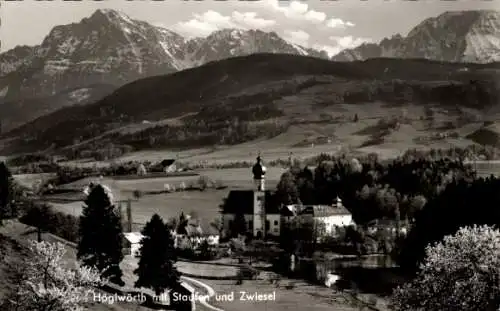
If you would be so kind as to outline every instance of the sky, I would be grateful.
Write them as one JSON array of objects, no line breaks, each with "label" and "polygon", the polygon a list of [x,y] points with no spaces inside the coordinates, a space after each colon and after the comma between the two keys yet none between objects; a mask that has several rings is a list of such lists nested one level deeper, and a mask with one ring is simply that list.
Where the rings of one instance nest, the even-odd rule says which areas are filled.
[{"label": "sky", "polygon": [[455,1],[435,0],[406,1],[402,0],[329,0],[287,1],[270,0],[252,1],[224,0],[220,1],[214,0],[196,1],[190,0],[140,1],[113,0],[95,1],[86,0],[80,1],[40,1],[27,0],[9,2],[1,1],[0,14],[1,21],[0,32],[1,46],[0,53],[19,45],[38,45],[54,26],[78,22],[100,8],[114,9],[124,13],[133,19],[143,20],[152,24],[165,27],[187,37],[203,37],[216,30],[226,28],[259,29],[266,31],[274,31],[287,40],[300,45],[327,51],[331,56],[345,48],[354,47],[364,42],[377,42],[384,38],[397,34],[405,35],[414,27],[427,18],[437,16],[446,11],[482,9],[500,9],[500,0],[459,0]]}]

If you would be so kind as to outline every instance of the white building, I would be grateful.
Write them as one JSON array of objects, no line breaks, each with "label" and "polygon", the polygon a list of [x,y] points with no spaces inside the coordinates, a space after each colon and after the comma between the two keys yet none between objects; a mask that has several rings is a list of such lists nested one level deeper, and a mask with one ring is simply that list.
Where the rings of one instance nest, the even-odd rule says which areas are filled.
[{"label": "white building", "polygon": [[287,206],[282,213],[283,217],[283,222],[288,222],[298,218],[305,221],[311,220],[316,224],[321,223],[324,229],[323,234],[326,236],[335,236],[338,227],[345,227],[354,224],[351,213],[343,206],[341,199],[337,197],[335,204],[331,205],[291,205]]},{"label": "white building", "polygon": [[138,256],[140,253],[140,248],[141,244],[140,243],[143,237],[143,235],[139,232],[126,232],[125,234],[124,232],[125,242],[124,248],[125,255]]},{"label": "white building", "polygon": [[147,175],[147,171],[145,166],[142,163],[138,165],[137,170],[137,175],[139,176],[143,176]]}]

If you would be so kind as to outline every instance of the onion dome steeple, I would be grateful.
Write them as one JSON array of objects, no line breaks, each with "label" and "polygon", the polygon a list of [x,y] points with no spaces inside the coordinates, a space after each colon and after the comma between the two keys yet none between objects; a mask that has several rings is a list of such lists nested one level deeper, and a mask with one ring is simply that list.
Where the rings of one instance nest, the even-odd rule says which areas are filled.
[{"label": "onion dome steeple", "polygon": [[252,167],[252,170],[253,178],[257,186],[259,191],[264,191],[264,182],[265,178],[266,168],[262,163],[262,160],[260,154],[259,155],[256,160],[257,160],[256,164]]}]

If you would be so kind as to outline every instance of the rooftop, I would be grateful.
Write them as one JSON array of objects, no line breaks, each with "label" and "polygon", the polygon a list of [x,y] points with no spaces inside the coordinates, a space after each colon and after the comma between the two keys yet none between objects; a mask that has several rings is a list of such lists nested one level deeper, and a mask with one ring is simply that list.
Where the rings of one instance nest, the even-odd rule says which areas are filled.
[{"label": "rooftop", "polygon": [[325,217],[337,215],[352,215],[343,205],[305,205],[300,207],[297,211],[297,215],[311,215],[314,217]]},{"label": "rooftop", "polygon": [[134,244],[140,243],[140,242],[143,237],[143,235],[139,232],[128,232],[124,233],[125,238],[131,243]]},{"label": "rooftop", "polygon": [[[253,214],[253,210],[254,190],[232,190],[229,194],[222,209],[222,213],[227,214],[235,214],[239,212],[245,214]],[[265,193],[265,201],[264,199],[265,209],[267,214],[280,214],[280,205],[277,200],[273,192],[268,189]]]}]

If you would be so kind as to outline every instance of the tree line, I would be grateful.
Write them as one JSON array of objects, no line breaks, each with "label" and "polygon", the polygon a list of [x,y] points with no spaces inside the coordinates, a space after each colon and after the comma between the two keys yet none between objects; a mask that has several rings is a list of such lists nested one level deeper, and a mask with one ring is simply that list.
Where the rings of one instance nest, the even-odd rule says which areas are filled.
[{"label": "tree line", "polygon": [[282,175],[278,184],[276,193],[281,204],[318,204],[331,205],[338,195],[343,201],[345,206],[350,210],[356,223],[365,224],[375,219],[383,218],[397,220],[405,219],[412,220],[423,207],[427,201],[439,194],[449,182],[458,179],[469,179],[474,178],[475,174],[471,167],[458,160],[442,159],[436,160],[401,158],[387,164],[382,164],[375,158],[366,157],[360,159],[344,157],[330,157],[318,157],[318,163],[314,170],[296,165]]}]

